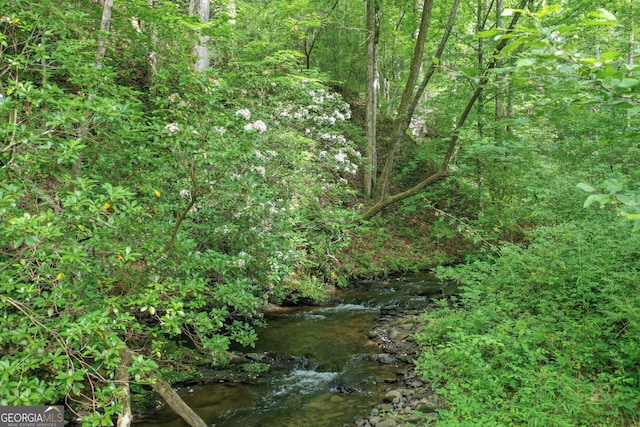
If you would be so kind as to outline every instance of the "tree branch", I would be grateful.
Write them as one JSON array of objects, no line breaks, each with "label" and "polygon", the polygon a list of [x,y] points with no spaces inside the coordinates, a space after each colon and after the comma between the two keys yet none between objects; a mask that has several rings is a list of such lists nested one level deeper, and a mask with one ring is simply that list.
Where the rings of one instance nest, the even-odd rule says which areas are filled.
[{"label": "tree branch", "polygon": [[[441,164],[440,169],[409,189],[391,196],[387,194],[381,194],[375,204],[368,208],[362,215],[363,219],[368,220],[374,216],[387,206],[412,196],[416,194],[426,187],[450,175],[449,166],[457,149],[460,135],[460,131],[467,119],[473,107],[480,96],[488,80],[488,72],[497,66],[500,54],[509,41],[509,38],[503,37],[493,51],[489,61],[484,70],[480,84],[475,90],[468,102],[462,114],[457,122]],[[516,11],[506,31],[506,34],[512,33],[523,12]],[[518,9],[520,10],[524,9],[530,0],[521,0]],[[384,179],[389,180],[391,176],[385,176]],[[403,117],[397,117],[399,121]]]}]

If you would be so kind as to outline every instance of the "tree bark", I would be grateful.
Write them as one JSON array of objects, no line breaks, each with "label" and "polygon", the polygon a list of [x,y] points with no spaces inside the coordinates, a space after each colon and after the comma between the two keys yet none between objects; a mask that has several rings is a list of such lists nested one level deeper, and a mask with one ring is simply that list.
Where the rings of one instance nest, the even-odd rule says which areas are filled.
[{"label": "tree bark", "polygon": [[[502,72],[496,76],[497,86],[497,92],[495,100],[495,121],[499,123],[505,116],[505,110],[504,103],[505,95],[507,92],[502,86],[504,79],[504,74]],[[502,26],[503,0],[496,0],[496,28],[501,28]],[[500,137],[503,131],[501,126],[497,126],[494,134],[498,138]],[[509,131],[509,127],[506,127],[507,131]]]},{"label": "tree bark", "polygon": [[453,28],[460,2],[460,0],[454,0],[448,19],[446,27],[435,54],[427,71],[415,95],[411,106],[408,113],[411,118],[414,115],[421,97],[435,71],[439,64],[445,48]]},{"label": "tree bark", "polygon": [[103,4],[103,12],[101,21],[100,32],[98,38],[98,46],[96,54],[95,68],[101,68],[106,54],[106,46],[107,40],[106,33],[109,32],[113,6],[114,4],[114,0],[105,0]]},{"label": "tree bark", "polygon": [[[487,18],[488,17],[489,11],[486,5],[486,0],[477,0],[476,23],[476,34],[477,34],[484,30],[486,26],[487,19],[485,16],[485,9]],[[477,128],[478,136],[482,139],[484,132],[484,125],[483,121],[484,109],[484,97],[482,93],[479,94],[477,105]],[[483,69],[485,38],[478,38],[477,43],[477,52],[476,61],[478,70]]]},{"label": "tree bark", "polygon": [[[198,37],[199,41],[195,43],[194,50],[194,54],[197,59],[194,65],[194,69],[201,72],[208,68],[210,64],[209,49],[207,45],[210,38],[199,33]],[[191,0],[189,6],[189,16],[198,16],[201,23],[205,24],[210,21],[210,0]]]},{"label": "tree bark", "polygon": [[405,133],[410,123],[411,118],[408,114],[411,102],[415,91],[415,87],[422,65],[424,50],[424,46],[430,25],[433,0],[425,0],[423,6],[420,24],[409,75],[407,82],[404,89],[394,125],[392,145],[380,177],[377,188],[377,195],[376,204],[388,198],[391,179],[395,172],[396,162]]},{"label": "tree bark", "polygon": [[379,79],[377,71],[377,64],[378,58],[377,51],[377,47],[379,36],[379,21],[377,18],[379,7],[379,0],[366,0],[366,49],[367,65],[366,88],[366,116],[365,125],[367,138],[366,161],[364,173],[364,191],[367,197],[371,197],[377,173],[377,144],[376,140],[377,118],[377,102],[379,87]]},{"label": "tree bark", "polygon": [[130,350],[125,348],[120,350],[120,354],[121,360],[120,365],[116,373],[116,379],[118,383],[122,384],[122,393],[119,399],[123,405],[122,413],[119,414],[116,425],[118,427],[130,427],[133,417],[131,408],[130,391],[130,378],[128,369],[131,364],[131,355]]},{"label": "tree bark", "polygon": [[[157,57],[157,52],[155,51],[158,45],[158,37],[155,29],[153,26],[149,28],[150,33],[151,45],[153,49],[149,54],[150,79],[154,79],[157,75],[157,68],[158,64]],[[154,8],[154,0],[147,0],[147,5],[148,3],[149,8]]]},{"label": "tree bark", "polygon": [[171,386],[166,382],[153,373],[149,373],[148,376],[152,381],[151,385],[154,391],[158,393],[172,409],[177,414],[192,427],[207,427],[207,425],[197,413],[191,409]]},{"label": "tree bark", "polygon": [[[207,427],[207,425],[197,413],[190,408],[173,388],[153,371],[145,372],[146,378],[150,380],[150,384],[153,390],[158,393],[174,412],[192,427]],[[127,347],[120,349],[120,354],[122,359],[121,364],[117,372],[117,380],[127,384],[127,392],[123,398],[129,401],[129,376],[128,369],[131,364],[134,353]],[[118,417],[118,422],[117,427],[126,427],[130,424],[131,410],[130,406],[123,410],[123,414]],[[129,413],[129,424],[127,422],[125,413]]]}]

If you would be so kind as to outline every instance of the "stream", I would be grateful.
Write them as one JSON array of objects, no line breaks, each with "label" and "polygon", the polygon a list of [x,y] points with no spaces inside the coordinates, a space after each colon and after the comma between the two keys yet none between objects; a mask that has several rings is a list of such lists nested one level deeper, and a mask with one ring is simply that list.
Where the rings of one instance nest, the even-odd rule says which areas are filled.
[{"label": "stream", "polygon": [[[218,427],[301,427],[332,427],[346,425],[353,426],[357,420],[367,416],[369,410],[384,397],[387,384],[406,371],[406,365],[384,364],[373,360],[382,352],[369,337],[369,333],[378,325],[382,314],[424,311],[431,298],[452,292],[452,286],[445,286],[432,275],[426,273],[405,274],[380,282],[355,283],[350,289],[340,290],[327,306],[296,307],[294,311],[267,316],[267,327],[258,330],[259,338],[255,348],[245,350],[256,355],[264,353],[290,355],[288,366],[273,369],[248,382],[234,382],[212,383],[192,386],[179,390],[184,400],[209,424]],[[155,413],[135,423],[135,427],[188,427],[168,407],[163,406]]]}]

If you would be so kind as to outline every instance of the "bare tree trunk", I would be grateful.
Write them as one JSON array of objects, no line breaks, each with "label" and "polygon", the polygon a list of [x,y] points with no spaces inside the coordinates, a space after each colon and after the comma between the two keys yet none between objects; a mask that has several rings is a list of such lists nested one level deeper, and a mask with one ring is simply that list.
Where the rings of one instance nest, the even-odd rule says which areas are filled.
[{"label": "bare tree trunk", "polygon": [[[636,54],[635,51],[636,47],[635,36],[636,12],[635,7],[635,2],[631,0],[630,4],[631,12],[631,21],[629,33],[628,44],[629,51],[628,56],[628,63],[631,69],[635,62],[635,58]],[[629,110],[627,110],[627,121],[631,120],[631,114]],[[630,76],[634,73],[629,70],[628,75]]]},{"label": "bare tree trunk", "polygon": [[378,17],[379,5],[379,0],[366,0],[366,31],[367,63],[366,90],[366,117],[365,124],[367,139],[366,160],[366,164],[364,172],[364,191],[367,197],[371,197],[374,186],[377,173],[377,144],[376,140],[377,118],[377,101],[379,89],[379,79],[377,65],[378,57],[377,53],[378,47],[377,47],[379,36],[379,21]]},{"label": "bare tree trunk", "polygon": [[[487,17],[489,13],[486,3],[486,0],[477,0],[476,21],[476,34],[484,30],[486,26]],[[482,137],[484,133],[484,125],[483,121],[484,107],[484,97],[483,93],[480,93],[477,103],[477,126],[478,136]],[[482,70],[484,59],[484,52],[485,40],[482,38],[478,38],[477,45],[477,52],[476,61],[478,70]],[[484,15],[486,10],[486,16]]]},{"label": "bare tree trunk", "polygon": [[152,389],[159,394],[172,409],[177,414],[192,427],[207,427],[207,425],[197,413],[191,409],[169,384],[154,374],[149,374],[149,377],[152,381]]},{"label": "bare tree trunk", "polygon": [[118,416],[117,423],[117,427],[130,427],[133,418],[131,409],[130,390],[130,378],[128,370],[131,363],[131,354],[129,349],[121,349],[120,352],[121,362],[116,374],[116,378],[117,382],[122,384],[123,389],[119,400],[123,405],[123,410]]},{"label": "bare tree trunk", "polygon": [[114,0],[104,0],[103,7],[103,12],[101,21],[100,32],[98,38],[98,46],[96,54],[96,60],[95,64],[96,68],[102,67],[105,55],[106,55],[106,46],[107,40],[106,33],[108,33],[110,28],[111,19]]},{"label": "bare tree trunk", "polygon": [[[146,377],[150,380],[152,389],[160,395],[173,411],[192,427],[208,427],[199,415],[189,407],[175,390],[168,383],[151,371],[146,373]],[[133,358],[133,352],[128,348],[123,348],[120,352],[122,359],[121,365],[117,373],[119,381],[125,381],[128,385],[129,381],[128,368]],[[117,427],[125,427],[131,423],[127,424],[124,416],[126,409],[123,411],[122,420],[119,416]],[[130,414],[131,410],[129,405],[128,412]],[[129,394],[125,397],[129,401]]]},{"label": "bare tree trunk", "polygon": [[[153,49],[149,54],[150,78],[154,78],[157,74],[157,52],[154,50],[157,49],[158,41],[158,37],[155,28],[151,27],[150,26],[149,30],[151,34],[150,36],[152,48]],[[154,7],[154,0],[147,0],[147,3],[150,8]]]},{"label": "bare tree trunk", "polygon": [[430,25],[433,0],[425,0],[422,8],[422,12],[420,24],[409,75],[401,100],[394,125],[392,145],[380,177],[377,188],[377,203],[388,198],[391,180],[395,172],[396,163],[400,148],[411,119],[409,112],[410,104],[414,96],[415,87],[422,65],[426,38]]},{"label": "bare tree trunk", "polygon": [[413,117],[420,99],[437,68],[439,64],[445,48],[453,28],[460,2],[460,0],[454,0],[450,12],[447,24],[443,35],[439,43],[438,47],[429,67],[415,95],[411,106],[408,112],[409,116]]},{"label": "bare tree trunk", "polygon": [[[210,65],[209,50],[207,44],[210,38],[208,36],[198,35],[199,40],[194,47],[194,54],[197,59],[194,68],[197,71],[203,71]],[[208,23],[210,20],[210,0],[190,0],[189,11],[189,16],[198,16],[201,23]]]},{"label": "bare tree trunk", "polygon": [[[504,73],[500,73],[496,76],[497,86],[497,92],[495,100],[495,121],[499,123],[503,119],[505,115],[504,110],[504,104],[505,90],[502,86],[502,82],[504,81]],[[503,0],[496,0],[496,28],[501,28],[502,24]],[[497,126],[495,132],[495,136],[499,137],[502,132],[501,126]],[[498,67],[500,64],[498,61]]]}]

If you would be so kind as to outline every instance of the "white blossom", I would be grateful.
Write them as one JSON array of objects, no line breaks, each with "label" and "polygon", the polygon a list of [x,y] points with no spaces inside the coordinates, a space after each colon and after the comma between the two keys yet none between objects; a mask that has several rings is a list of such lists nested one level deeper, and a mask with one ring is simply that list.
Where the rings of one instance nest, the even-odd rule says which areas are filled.
[{"label": "white blossom", "polygon": [[267,130],[267,126],[266,123],[261,120],[258,120],[254,122],[246,125],[245,125],[244,129],[249,131],[250,130],[256,130],[260,132],[261,133],[265,132]]},{"label": "white blossom", "polygon": [[172,133],[179,131],[179,128],[177,124],[173,122],[171,123],[167,123],[169,124],[165,125],[165,129]]},{"label": "white blossom", "polygon": [[341,151],[339,151],[337,155],[336,153],[334,156],[334,159],[340,163],[344,163],[349,160],[348,159],[347,154]]},{"label": "white blossom", "polygon": [[250,110],[246,109],[241,109],[236,111],[236,116],[241,116],[247,120],[250,120],[251,116],[251,114]]}]

